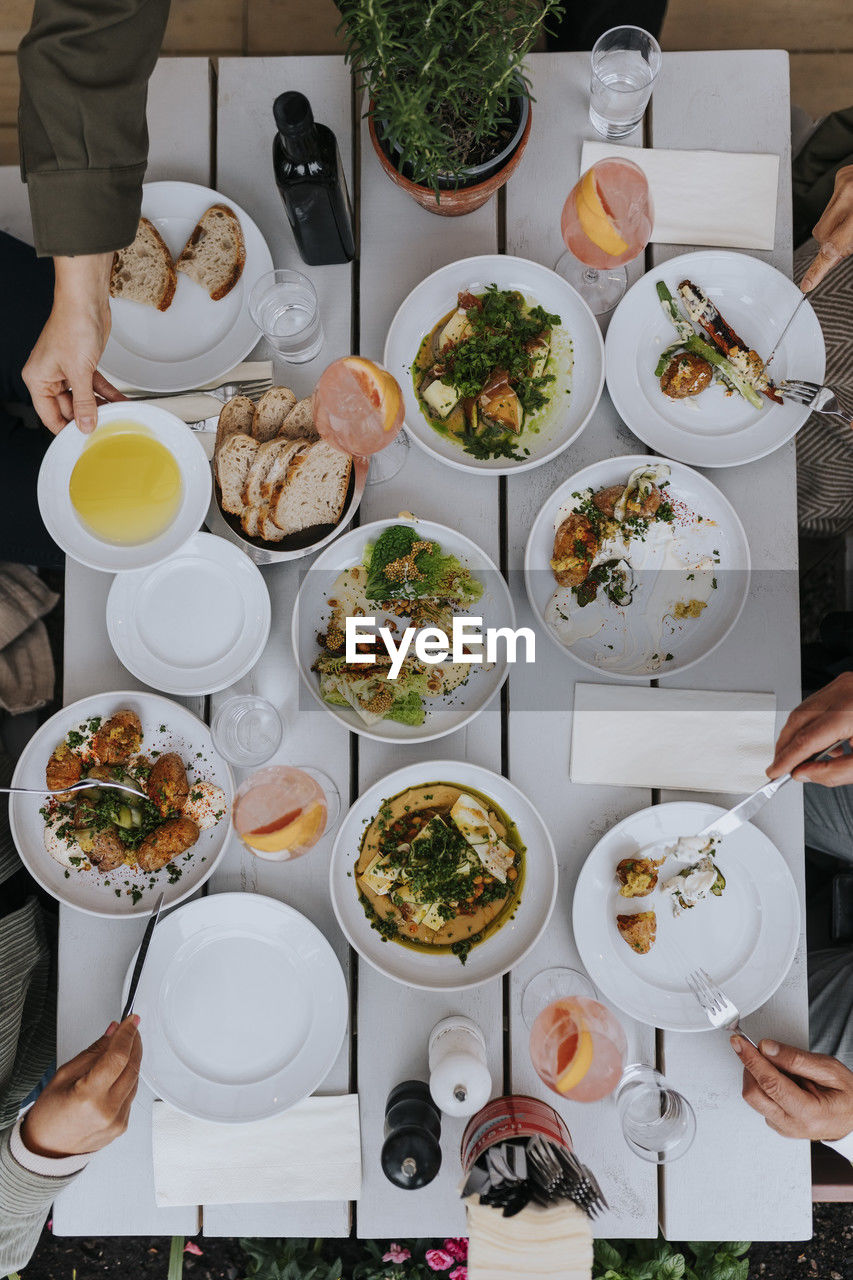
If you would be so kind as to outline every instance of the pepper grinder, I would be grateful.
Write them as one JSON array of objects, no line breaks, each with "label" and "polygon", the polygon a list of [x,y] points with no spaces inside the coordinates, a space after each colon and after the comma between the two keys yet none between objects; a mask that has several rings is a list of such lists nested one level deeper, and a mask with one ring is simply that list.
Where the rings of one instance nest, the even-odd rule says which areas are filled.
[{"label": "pepper grinder", "polygon": [[470,1116],[482,1108],[491,1096],[492,1082],[486,1059],[485,1039],[479,1027],[469,1018],[457,1015],[443,1019],[434,1027],[429,1039],[430,1092],[433,1100],[443,1113],[453,1116]]},{"label": "pepper grinder", "polygon": [[427,1185],[434,1179],[441,1165],[440,1133],[441,1129],[440,1113],[431,1099],[429,1088],[424,1081],[408,1080],[397,1085],[388,1096],[385,1113],[385,1138],[381,1155],[382,1168],[390,1182],[404,1189],[417,1189]]}]

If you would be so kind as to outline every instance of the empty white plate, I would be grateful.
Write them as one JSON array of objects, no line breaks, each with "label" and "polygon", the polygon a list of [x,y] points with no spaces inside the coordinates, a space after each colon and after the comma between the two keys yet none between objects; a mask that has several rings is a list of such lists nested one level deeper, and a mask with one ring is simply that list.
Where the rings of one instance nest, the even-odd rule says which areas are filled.
[{"label": "empty white plate", "polygon": [[[260,894],[222,892],[193,902],[163,918],[154,933],[135,999],[145,1045],[141,1074],[157,1096],[189,1115],[220,1123],[247,1123],[279,1114],[311,1094],[322,1082],[338,1057],[348,1021],[348,994],[344,975],[334,951],[316,926],[290,906]],[[124,981],[126,995],[136,956]]]},{"label": "empty white plate", "polygon": [[233,544],[212,534],[196,533],[180,552],[150,569],[118,574],[110,590],[106,612],[107,630],[117,657],[132,674],[148,685],[172,694],[197,695],[216,692],[236,682],[254,666],[264,649],[269,634],[271,613],[268,589],[259,569]]},{"label": "empty white plate", "polygon": [[179,467],[182,485],[180,505],[170,525],[157,536],[144,542],[125,544],[106,541],[90,531],[80,518],[71,500],[69,488],[74,467],[92,435],[83,435],[72,421],[53,440],[45,453],[38,476],[37,497],[40,512],[46,528],[59,547],[75,560],[91,568],[106,572],[141,569],[163,561],[184,545],[202,525],[213,489],[210,464],[198,437],[176,416],[156,406],[139,402],[120,402],[99,408],[96,434],[102,425],[126,421],[142,425],[171,452]]},{"label": "empty white plate", "polygon": [[[613,1004],[641,1022],[668,1030],[701,1031],[710,1029],[709,1021],[685,982],[688,973],[701,966],[745,1015],[764,1004],[783,981],[796,952],[800,929],[800,906],[797,890],[786,862],[769,838],[749,823],[721,841],[713,859],[726,878],[725,890],[674,917],[669,899],[656,889],[647,897],[626,899],[619,895],[615,872],[618,862],[657,840],[672,844],[679,836],[695,834],[725,811],[716,805],[685,801],[655,805],[633,814],[611,829],[591,851],[579,875],[573,899],[573,929],[580,956],[593,982]],[[654,910],[658,937],[648,954],[636,954],[617,931],[616,916]],[[659,884],[675,873],[684,863],[669,857],[660,872]]]},{"label": "empty white plate", "polygon": [[212,204],[221,203],[233,210],[240,222],[245,244],[246,261],[240,280],[222,300],[213,301],[204,288],[179,271],[174,300],[164,313],[149,305],[125,299],[111,300],[112,329],[100,366],[106,377],[143,390],[166,392],[189,390],[211,383],[229,373],[256,345],[260,335],[248,312],[247,299],[256,280],[274,268],[270,252],[255,222],[234,201],[209,188],[188,182],[162,181],[143,185],[142,212],[155,226],[176,259],[202,215]]}]

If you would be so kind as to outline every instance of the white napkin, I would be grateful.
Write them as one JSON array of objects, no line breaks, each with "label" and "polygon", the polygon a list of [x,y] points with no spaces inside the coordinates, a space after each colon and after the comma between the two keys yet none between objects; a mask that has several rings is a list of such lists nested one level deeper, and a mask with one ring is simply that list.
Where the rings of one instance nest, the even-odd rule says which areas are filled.
[{"label": "white napkin", "polygon": [[630,159],[643,170],[649,183],[654,209],[653,242],[663,243],[760,249],[773,249],[775,242],[779,158],[777,154],[760,154],[633,148],[588,141],[583,144],[581,166],[582,172],[600,160],[614,156]]},{"label": "white napkin", "polygon": [[[222,403],[218,399],[204,394],[203,387],[197,390],[164,397],[153,394],[152,403],[169,411],[188,423],[201,421],[218,415],[222,407]],[[213,387],[228,383],[272,377],[272,362],[268,360],[242,362],[228,373],[212,382],[204,385]],[[139,390],[127,384],[117,381],[113,383],[118,389],[127,394]]]},{"label": "white napkin", "polygon": [[277,1117],[246,1124],[217,1124],[189,1117],[158,1100],[154,1102],[152,1126],[156,1204],[161,1207],[186,1205],[354,1200],[359,1196],[361,1183],[361,1156],[358,1095],[312,1096]]},{"label": "white napkin", "polygon": [[768,782],[764,771],[774,756],[776,705],[775,695],[762,693],[734,693],[611,685],[576,684],[569,773],[573,782],[748,794]]},{"label": "white napkin", "polygon": [[593,1253],[592,1236],[589,1220],[581,1209],[569,1202],[547,1207],[529,1204],[519,1213],[509,1218],[491,1206],[480,1204],[476,1196],[466,1198],[469,1236],[467,1267],[468,1280],[513,1280],[520,1276],[535,1277],[539,1280],[588,1280],[592,1272]]}]

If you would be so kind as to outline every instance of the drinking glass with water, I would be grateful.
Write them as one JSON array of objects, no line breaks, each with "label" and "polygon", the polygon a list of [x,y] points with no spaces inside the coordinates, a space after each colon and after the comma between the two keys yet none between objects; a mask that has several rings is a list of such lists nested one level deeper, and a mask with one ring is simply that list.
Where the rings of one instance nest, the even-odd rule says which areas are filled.
[{"label": "drinking glass with water", "polygon": [[296,270],[278,269],[261,277],[252,289],[249,300],[249,310],[252,320],[271,346],[286,360],[292,363],[304,363],[314,358],[321,349],[324,339],[316,292],[310,280]]},{"label": "drinking glass with water", "polygon": [[609,139],[623,138],[639,124],[648,103],[661,65],[661,50],[653,36],[641,28],[633,26],[620,26],[605,32],[596,42],[591,55],[591,83],[590,120],[598,133]]}]

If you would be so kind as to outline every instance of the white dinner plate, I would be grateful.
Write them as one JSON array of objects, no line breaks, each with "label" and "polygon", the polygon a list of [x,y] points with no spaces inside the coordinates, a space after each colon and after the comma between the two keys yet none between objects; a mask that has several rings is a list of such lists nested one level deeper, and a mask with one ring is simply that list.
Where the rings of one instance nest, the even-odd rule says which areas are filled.
[{"label": "white dinner plate", "polygon": [[267,586],[257,566],[233,544],[211,534],[197,532],[179,552],[152,568],[116,575],[107,600],[106,623],[113,649],[124,666],[143,683],[168,693],[194,695],[212,693],[230,686],[253,668],[264,649],[270,630],[271,607]]},{"label": "white dinner plate", "polygon": [[[343,972],[333,949],[316,926],[290,906],[258,893],[219,893],[191,902],[160,921],[154,932],[133,1006],[140,1016],[145,1045],[141,1074],[157,1096],[188,1115],[218,1123],[248,1123],[279,1114],[311,1094],[329,1073],[340,1051],[348,1020],[348,994]],[[123,984],[126,998],[135,955]]]},{"label": "white dinner plate", "polygon": [[[99,409],[98,426],[92,435],[83,435],[72,421],[53,439],[44,456],[38,476],[37,496],[40,513],[50,535],[64,552],[86,566],[104,572],[141,569],[163,561],[184,545],[199,529],[209,505],[212,489],[210,465],[198,437],[178,417],[156,406],[140,403],[117,403]],[[127,545],[109,542],[93,534],[79,517],[71,501],[69,486],[74,467],[84,449],[103,425],[125,420],[143,425],[170,451],[178,464],[182,485],[180,506],[170,525],[157,537],[141,543]]]},{"label": "white dinner plate", "polygon": [[[621,898],[614,872],[619,861],[657,840],[674,842],[679,836],[695,834],[725,810],[711,804],[681,801],[648,807],[621,821],[596,844],[580,871],[573,900],[573,929],[580,956],[593,982],[612,1003],[637,1020],[671,1031],[708,1031],[709,1021],[685,982],[687,973],[703,967],[745,1016],[766,1002],[781,984],[795,956],[800,930],[800,906],[796,886],[782,855],[763,832],[748,823],[722,841],[713,858],[727,880],[721,897],[710,897],[674,918],[669,900],[656,889],[648,898]],[[657,940],[648,954],[636,954],[618,933],[615,916],[655,909],[657,924]],[[660,870],[659,884],[684,864],[670,857]]]},{"label": "white dinner plate", "polygon": [[[676,298],[679,283],[688,277],[710,297],[732,329],[764,359],[768,358],[802,296],[798,287],[774,267],[746,254],[727,250],[708,250],[678,256],[649,271],[624,295],[611,320],[606,339],[607,387],[617,411],[632,432],[658,453],[698,467],[724,467],[745,464],[771,453],[793,437],[809,416],[809,408],[789,401],[780,406],[762,396],[763,409],[757,410],[738,394],[728,396],[718,382],[697,396],[673,401],[662,392],[654,372],[661,352],[678,338],[656,294],[656,282],[662,279]],[[811,303],[806,302],[783,340],[770,368],[776,383],[787,377],[822,382],[825,369],[825,350],[822,332]]]},{"label": "white dinner plate", "polygon": [[[545,266],[519,257],[493,254],[467,258],[439,269],[416,286],[400,306],[389,328],[383,362],[404,390],[406,432],[419,447],[457,469],[493,475],[510,475],[539,467],[566,449],[582,432],[600,399],[604,381],[604,346],[599,327],[587,304],[567,282]],[[539,432],[525,431],[519,445],[530,452],[523,462],[504,458],[478,460],[463,451],[463,447],[434,430],[419,408],[410,370],[424,338],[443,316],[456,307],[459,291],[483,292],[493,282],[503,289],[519,290],[527,300],[562,318],[549,373],[556,373],[550,405],[536,420]]]},{"label": "white dinner plate", "polygon": [[27,870],[48,893],[67,905],[95,915],[122,918],[149,914],[161,890],[165,892],[165,906],[173,905],[196,891],[210,876],[224,852],[230,833],[230,811],[234,788],[230,767],[215,753],[208,727],[181,704],[148,692],[122,691],[89,696],[65,707],[40,726],[19,757],[11,785],[41,788],[45,783],[45,767],[54,749],[67,735],[93,717],[107,718],[120,710],[131,709],[139,716],[143,730],[142,753],[174,751],[194,767],[189,780],[209,781],[225,791],[227,811],[216,825],[200,833],[199,840],[177,864],[178,878],[167,867],[151,875],[126,867],[104,875],[93,868],[89,871],[64,867],[47,853],[44,842],[44,821],[39,812],[47,797],[17,793],[10,796],[9,821],[14,842]]},{"label": "white dinner plate", "polygon": [[[681,672],[706,657],[721,644],[737,622],[747,598],[750,576],[750,554],[745,531],[733,507],[719,490],[701,474],[679,463],[642,455],[603,459],[575,474],[549,496],[533,524],[525,550],[524,574],[528,598],[541,627],[555,644],[589,669],[621,680]],[[682,559],[695,563],[707,556],[714,565],[708,572],[716,586],[696,593],[708,595],[707,605],[698,618],[661,618],[660,593],[667,594],[670,581],[675,581],[677,600],[690,598],[691,585],[685,573],[664,567],[654,560],[637,574],[637,589],[631,604],[621,609],[600,596],[577,615],[602,628],[567,645],[546,619],[546,611],[558,588],[550,566],[556,529],[573,505],[573,493],[625,483],[633,468],[662,463],[669,465],[671,473],[668,490],[677,514],[673,523],[676,548]],[[571,600],[569,588],[561,588],[562,595]]]},{"label": "white dinner plate", "polygon": [[[548,924],[556,899],[558,872],[553,842],[541,816],[524,794],[502,776],[466,761],[438,760],[409,765],[386,776],[360,796],[344,818],[333,847],[330,871],[331,898],[337,919],[346,937],[362,958],[392,980],[414,988],[448,991],[465,989],[492,980],[509,971],[532,949]],[[493,800],[515,824],[525,848],[526,870],[520,899],[513,914],[500,929],[471,950],[464,966],[454,954],[428,954],[385,940],[371,926],[360,903],[354,873],[366,824],[376,815],[383,802],[410,787],[440,782],[472,788]]]},{"label": "white dinner plate", "polygon": [[416,528],[422,538],[437,541],[444,553],[453,555],[483,583],[483,595],[460,616],[482,617],[482,628],[501,627],[515,629],[515,612],[508,586],[496,565],[476,544],[451,528],[430,521],[398,517],[360,526],[337,539],[311,565],[303,577],[292,615],[292,643],[300,675],[309,693],[327,713],[351,731],[379,741],[395,743],[425,742],[456,731],[479,714],[497,693],[507,677],[509,668],[504,644],[499,644],[497,660],[489,666],[472,664],[469,679],[445,697],[425,698],[426,719],[419,727],[384,719],[369,727],[352,707],[329,704],[320,696],[318,675],[310,669],[320,651],[316,636],[329,619],[331,590],[342,570],[361,564],[365,545],[375,541],[385,528],[401,525]]},{"label": "white dinner plate", "polygon": [[260,335],[248,312],[248,299],[255,281],[274,268],[271,255],[262,234],[250,216],[232,200],[214,190],[189,182],[165,181],[144,184],[141,213],[154,224],[176,260],[197,223],[210,206],[219,202],[231,208],[240,221],[245,243],[246,262],[239,281],[223,299],[214,302],[204,288],[179,271],[175,295],[169,308],[164,313],[149,305],[121,298],[111,300],[112,330],[100,365],[105,377],[147,391],[172,392],[195,389],[218,380],[231,371],[256,345]]}]

